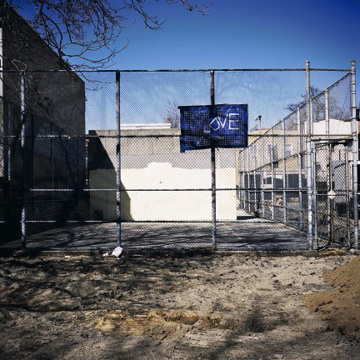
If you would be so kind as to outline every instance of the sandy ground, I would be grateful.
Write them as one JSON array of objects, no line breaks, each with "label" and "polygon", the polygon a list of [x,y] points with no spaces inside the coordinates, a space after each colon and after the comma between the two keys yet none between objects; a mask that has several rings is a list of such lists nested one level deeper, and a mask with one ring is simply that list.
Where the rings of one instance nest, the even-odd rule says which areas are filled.
[{"label": "sandy ground", "polygon": [[0,258],[0,359],[228,359],[337,359],[360,359],[360,288],[359,284],[360,262],[358,256],[347,254],[325,254],[316,256],[284,255],[270,256],[247,253],[225,255],[217,253],[177,255],[112,257],[69,255]]}]

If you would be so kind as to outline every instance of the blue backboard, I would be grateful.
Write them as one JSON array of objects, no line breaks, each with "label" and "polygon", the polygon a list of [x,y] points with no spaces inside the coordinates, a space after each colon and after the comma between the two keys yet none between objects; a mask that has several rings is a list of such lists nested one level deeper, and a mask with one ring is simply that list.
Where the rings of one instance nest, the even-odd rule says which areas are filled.
[{"label": "blue backboard", "polygon": [[247,104],[221,104],[223,105],[187,106],[180,106],[181,137],[180,142],[180,147],[181,153],[189,150],[204,149],[213,147],[220,148],[230,148],[247,147],[248,143],[248,108]]}]

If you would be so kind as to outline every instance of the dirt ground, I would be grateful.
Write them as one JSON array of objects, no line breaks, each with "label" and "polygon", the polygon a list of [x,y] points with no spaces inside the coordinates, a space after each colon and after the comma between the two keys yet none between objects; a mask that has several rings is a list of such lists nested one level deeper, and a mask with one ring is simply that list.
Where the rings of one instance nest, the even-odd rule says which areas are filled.
[{"label": "dirt ground", "polygon": [[159,256],[123,256],[118,259],[110,256],[50,255],[0,257],[0,359],[229,359],[300,359],[360,359],[360,281],[360,258],[352,254],[292,255],[261,255],[252,253],[218,254],[171,254]]}]

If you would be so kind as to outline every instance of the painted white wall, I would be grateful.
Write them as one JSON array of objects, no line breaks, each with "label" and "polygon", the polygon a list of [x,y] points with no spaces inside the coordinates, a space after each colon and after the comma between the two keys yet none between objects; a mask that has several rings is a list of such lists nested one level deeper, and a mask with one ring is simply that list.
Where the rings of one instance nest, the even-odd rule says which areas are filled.
[{"label": "painted white wall", "polygon": [[[146,168],[138,169],[122,169],[121,174],[122,193],[121,205],[122,219],[126,221],[207,221],[211,220],[211,192],[196,189],[211,189],[211,174],[210,169],[185,169],[172,167],[171,163],[150,163]],[[105,221],[112,221],[116,219],[116,192],[104,191],[91,191],[91,211],[92,215],[101,213]],[[227,190],[225,191],[217,191],[217,220],[236,220],[236,190]],[[90,185],[92,189],[116,188],[116,176],[114,170],[99,169],[90,172]],[[222,168],[217,170],[217,189],[230,188],[235,189],[236,173],[235,168]],[[184,189],[184,191],[170,191],[173,189]],[[130,191],[134,189],[144,191]],[[157,189],[161,191],[152,191]]]},{"label": "painted white wall", "polygon": [[[329,123],[328,124],[329,128],[328,130],[330,135],[351,135],[351,121],[344,121],[336,119],[329,119]],[[313,135],[323,135],[327,133],[327,125],[325,120],[320,120],[322,121],[314,122],[313,125]]]},{"label": "painted white wall", "polygon": [[[210,150],[199,150],[180,153],[180,129],[155,128],[145,129],[135,129],[121,130],[121,135],[130,135],[121,139],[121,170],[122,204],[121,208],[123,220],[148,221],[210,221],[212,217]],[[216,154],[216,180],[217,194],[217,220],[236,220],[237,216],[236,190],[236,149],[217,149]],[[93,141],[99,141],[104,152],[102,156],[98,157],[98,163],[92,165],[100,168],[90,171],[90,189],[116,189],[116,171],[117,166],[116,155],[116,131],[97,130],[92,133],[101,136]],[[116,194],[109,196],[108,192],[95,192],[91,191],[91,211],[103,214],[105,220],[112,221],[116,219]],[[114,169],[106,169],[109,165]],[[230,188],[234,190],[220,190]],[[108,160],[102,161],[104,157]]]}]

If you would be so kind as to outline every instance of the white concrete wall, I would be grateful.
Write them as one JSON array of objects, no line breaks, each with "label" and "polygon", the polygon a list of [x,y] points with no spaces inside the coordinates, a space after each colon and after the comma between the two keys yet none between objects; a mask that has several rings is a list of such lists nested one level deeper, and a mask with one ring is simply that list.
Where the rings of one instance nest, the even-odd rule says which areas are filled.
[{"label": "white concrete wall", "polygon": [[[211,192],[197,189],[211,189],[211,174],[210,169],[185,169],[173,167],[170,163],[150,163],[146,168],[136,169],[122,169],[121,174],[122,193],[121,202],[122,220],[127,221],[192,221],[211,220]],[[104,220],[111,221],[116,220],[116,193],[108,191],[91,191],[91,215],[101,214]],[[236,220],[236,190],[227,190],[225,191],[217,191],[217,220]],[[99,169],[90,171],[90,185],[92,189],[116,189],[116,177],[115,170],[109,169]],[[217,170],[217,188],[235,188],[236,173],[235,168],[222,168]],[[178,191],[170,191],[176,189]]]},{"label": "white concrete wall", "polygon": [[351,125],[352,125],[351,121],[344,121],[336,119],[329,119],[329,121],[328,125],[327,124],[325,120],[318,121],[313,123],[313,135],[323,135],[327,133],[327,125],[328,127],[329,133],[331,135],[351,135]]},{"label": "white concrete wall", "polygon": [[116,209],[116,191],[106,191],[100,189],[116,189],[116,174],[114,170],[107,170],[101,169],[99,170],[94,170],[90,172],[89,181],[91,188],[99,190],[90,192],[90,216],[93,218],[99,218],[105,221],[115,221],[117,216]]},{"label": "white concrete wall", "polygon": [[[130,135],[121,139],[121,157],[122,219],[140,221],[208,221],[212,218],[211,189],[210,150],[189,151],[185,153],[180,153],[180,129],[130,129],[121,131],[121,135]],[[115,131],[98,130],[90,133],[102,136],[90,139],[90,152],[96,160],[91,162],[90,175],[90,189],[116,188],[116,142],[114,138]],[[217,220],[236,220],[236,149],[218,149],[216,153],[216,175],[217,189],[230,188],[234,190],[217,191]],[[105,220],[116,220],[116,204],[115,191],[112,198],[107,192],[91,192],[91,213],[102,213]]]},{"label": "white concrete wall", "polygon": [[[209,169],[190,169],[174,168],[168,163],[150,163],[147,168],[139,169],[123,169],[121,175],[122,183],[125,189],[157,189],[166,191],[148,191],[128,192],[131,206],[130,210],[131,216],[134,220],[176,220],[180,221],[197,220],[211,220],[211,191],[196,191],[196,189],[211,189],[211,173]],[[220,220],[236,220],[236,190],[230,191],[217,191],[217,218]],[[217,188],[235,188],[235,182],[236,176],[235,169],[226,168],[217,170]],[[171,191],[171,189],[184,189],[184,191]]]}]

